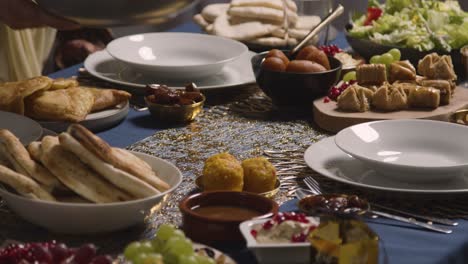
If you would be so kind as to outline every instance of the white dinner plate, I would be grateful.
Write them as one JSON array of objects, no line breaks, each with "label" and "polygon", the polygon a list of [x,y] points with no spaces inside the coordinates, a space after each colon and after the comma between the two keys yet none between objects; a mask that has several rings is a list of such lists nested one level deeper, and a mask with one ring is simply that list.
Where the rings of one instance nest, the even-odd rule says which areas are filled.
[{"label": "white dinner plate", "polygon": [[335,143],[340,149],[363,162],[368,166],[376,170],[381,174],[403,182],[423,182],[446,181],[458,175],[462,175],[464,170],[468,169],[468,144],[463,140],[468,133],[468,127],[446,122],[427,120],[409,119],[407,120],[388,120],[368,122],[351,126],[340,131],[335,137]]},{"label": "white dinner plate", "polygon": [[[86,119],[79,123],[93,132],[100,131],[107,129],[114,126],[119,123],[126,118],[129,111],[129,103],[130,102],[126,101],[112,108],[93,113],[87,115]],[[66,130],[71,123],[67,122],[55,121],[38,121],[42,126],[55,132],[62,132]]]},{"label": "white dinner plate", "polygon": [[33,141],[37,140],[41,137],[43,133],[43,129],[39,123],[27,117],[18,114],[2,111],[0,111],[0,129],[6,129],[10,131],[19,138],[19,139],[23,145],[26,145]]},{"label": "white dinner plate", "polygon": [[149,33],[126,36],[115,39],[108,44],[106,49],[110,55],[119,61],[131,67],[155,76],[178,79],[181,75],[190,78],[204,77],[217,74],[221,71],[226,64],[235,60],[248,52],[247,46],[239,41],[211,35],[196,33],[168,32],[162,33]]},{"label": "white dinner plate", "polygon": [[174,88],[184,88],[187,83],[193,82],[197,84],[198,88],[202,90],[207,89],[213,89],[233,87],[252,83],[256,83],[250,60],[255,53],[249,51],[243,55],[238,59],[231,62],[226,65],[219,74],[199,79],[192,78],[186,79],[182,74],[181,79],[166,79],[142,73],[127,66],[113,58],[107,51],[103,50],[94,53],[87,57],[84,63],[85,69],[92,75],[100,79],[116,84],[137,88],[145,88],[146,84],[156,83],[161,84],[165,84]]},{"label": "white dinner plate", "polygon": [[315,171],[328,178],[344,183],[360,187],[378,190],[400,192],[422,194],[443,194],[464,193],[468,193],[468,179],[466,176],[468,171],[465,171],[463,176],[457,176],[450,180],[442,182],[426,183],[408,183],[392,180],[381,175],[358,160],[345,153],[336,146],[334,137],[329,137],[311,145],[305,152],[304,157],[306,164]]}]

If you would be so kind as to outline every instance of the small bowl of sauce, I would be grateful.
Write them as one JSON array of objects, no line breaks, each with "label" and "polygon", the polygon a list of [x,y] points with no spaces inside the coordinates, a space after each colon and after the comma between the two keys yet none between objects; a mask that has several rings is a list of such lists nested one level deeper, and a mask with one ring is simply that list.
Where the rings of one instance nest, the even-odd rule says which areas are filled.
[{"label": "small bowl of sauce", "polygon": [[270,199],[257,194],[244,192],[226,191],[217,191],[213,192],[204,192],[195,194],[187,197],[182,200],[179,205],[183,218],[182,228],[188,237],[195,241],[207,244],[226,241],[242,241],[243,239],[239,229],[239,224],[244,221],[254,219],[261,219],[271,217],[278,212],[278,204]]}]

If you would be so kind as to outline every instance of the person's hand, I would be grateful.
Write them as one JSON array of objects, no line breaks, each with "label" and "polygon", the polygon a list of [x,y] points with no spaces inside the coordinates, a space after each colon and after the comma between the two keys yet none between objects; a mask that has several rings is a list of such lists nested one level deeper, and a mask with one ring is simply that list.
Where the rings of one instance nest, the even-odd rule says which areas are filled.
[{"label": "person's hand", "polygon": [[27,28],[47,26],[59,29],[60,30],[67,30],[76,29],[80,27],[77,23],[60,17],[53,14],[49,13],[30,0],[0,0],[0,22],[5,24],[14,29],[22,29]]}]

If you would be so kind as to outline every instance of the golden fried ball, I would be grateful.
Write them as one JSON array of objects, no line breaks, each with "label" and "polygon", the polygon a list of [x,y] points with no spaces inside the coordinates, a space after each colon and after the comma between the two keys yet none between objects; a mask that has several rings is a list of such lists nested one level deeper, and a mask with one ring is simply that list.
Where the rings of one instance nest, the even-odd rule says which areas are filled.
[{"label": "golden fried ball", "polygon": [[261,193],[270,191],[274,189],[276,182],[277,177],[275,168],[266,158],[262,157],[256,157],[254,158],[247,159],[242,162],[242,166],[244,171],[244,190],[250,192]]},{"label": "golden fried ball", "polygon": [[233,156],[228,153],[221,153],[214,155],[207,159],[204,166],[202,180],[204,188],[207,191],[221,190],[242,191],[244,183],[243,179],[244,175],[242,167],[240,162]]}]

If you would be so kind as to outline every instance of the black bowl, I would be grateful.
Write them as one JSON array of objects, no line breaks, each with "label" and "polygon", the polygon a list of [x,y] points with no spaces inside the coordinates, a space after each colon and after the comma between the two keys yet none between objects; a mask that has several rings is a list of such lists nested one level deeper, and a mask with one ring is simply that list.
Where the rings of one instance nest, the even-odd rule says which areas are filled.
[{"label": "black bowl", "polygon": [[268,52],[264,52],[256,55],[251,59],[253,70],[256,78],[256,82],[266,95],[270,97],[275,105],[279,107],[296,107],[298,108],[311,107],[314,99],[325,96],[330,88],[339,80],[342,66],[341,62],[332,57],[328,57],[330,62],[331,70],[317,73],[304,73],[282,72],[266,70],[262,69],[261,65],[264,58]]},{"label": "black bowl", "polygon": [[399,49],[401,53],[401,60],[408,60],[416,67],[420,59],[429,54],[435,52],[441,55],[449,55],[451,56],[455,71],[458,77],[458,81],[463,81],[465,77],[465,73],[463,69],[462,61],[461,57],[460,49],[453,49],[450,53],[443,51],[436,50],[426,51],[419,51],[415,49],[409,48],[400,47],[391,45],[385,45],[373,42],[370,40],[351,37],[347,32],[346,34],[346,38],[349,44],[355,52],[364,58],[369,61],[372,56],[382,54],[388,52],[390,49],[395,48]]}]

